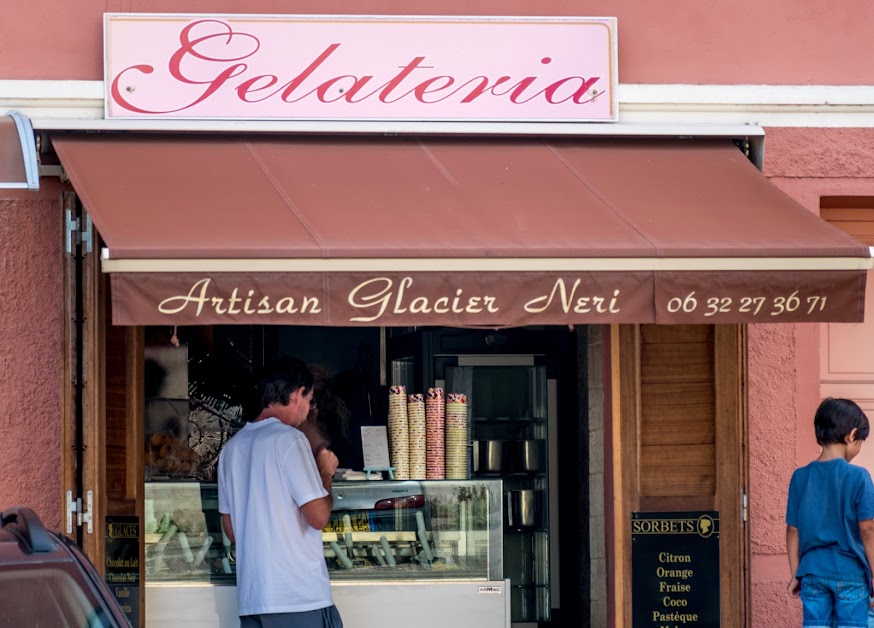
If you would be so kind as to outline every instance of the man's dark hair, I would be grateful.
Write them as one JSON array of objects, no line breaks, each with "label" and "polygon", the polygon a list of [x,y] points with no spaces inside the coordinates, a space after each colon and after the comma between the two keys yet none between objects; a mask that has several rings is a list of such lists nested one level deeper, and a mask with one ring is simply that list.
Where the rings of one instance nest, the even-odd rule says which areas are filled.
[{"label": "man's dark hair", "polygon": [[855,440],[866,440],[869,434],[869,422],[867,416],[856,403],[850,400],[841,398],[827,398],[821,403],[816,412],[814,421],[815,433],[818,444],[822,446],[830,444],[842,444],[854,428],[856,429]]},{"label": "man's dark hair", "polygon": [[264,368],[258,380],[256,399],[259,405],[259,412],[274,403],[287,404],[292,393],[303,386],[303,393],[307,394],[313,386],[313,376],[306,364],[297,358],[286,356],[278,359]]}]

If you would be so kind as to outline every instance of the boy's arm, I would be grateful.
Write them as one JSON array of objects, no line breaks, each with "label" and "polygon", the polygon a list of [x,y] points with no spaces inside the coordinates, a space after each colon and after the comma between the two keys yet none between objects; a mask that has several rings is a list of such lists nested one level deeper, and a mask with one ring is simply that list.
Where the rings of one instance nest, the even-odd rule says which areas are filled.
[{"label": "boy's arm", "polygon": [[[798,528],[787,524],[786,539],[787,552],[790,569],[790,580],[787,586],[789,592],[793,597],[798,597],[800,593],[800,583],[796,576],[799,563],[799,543]],[[866,544],[866,553],[869,550]],[[874,519],[870,522],[874,525]],[[874,526],[872,526],[872,532],[874,532]]]},{"label": "boy's arm", "polygon": [[869,566],[874,572],[874,519],[859,521],[859,525],[858,523],[861,538],[865,549],[866,557]]}]

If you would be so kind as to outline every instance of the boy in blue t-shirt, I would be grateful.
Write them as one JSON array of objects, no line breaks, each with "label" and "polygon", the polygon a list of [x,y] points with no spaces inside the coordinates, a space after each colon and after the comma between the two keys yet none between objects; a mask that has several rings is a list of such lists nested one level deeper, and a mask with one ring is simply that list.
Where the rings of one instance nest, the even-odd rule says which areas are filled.
[{"label": "boy in blue t-shirt", "polygon": [[788,590],[794,596],[800,596],[803,604],[803,627],[867,628],[869,597],[873,594],[871,566],[874,562],[874,486],[867,470],[849,463],[859,452],[869,433],[869,421],[860,407],[851,400],[829,398],[822,402],[816,412],[814,423],[816,438],[822,449],[818,459],[795,471],[790,481],[786,516],[787,530],[786,542],[791,574]]}]

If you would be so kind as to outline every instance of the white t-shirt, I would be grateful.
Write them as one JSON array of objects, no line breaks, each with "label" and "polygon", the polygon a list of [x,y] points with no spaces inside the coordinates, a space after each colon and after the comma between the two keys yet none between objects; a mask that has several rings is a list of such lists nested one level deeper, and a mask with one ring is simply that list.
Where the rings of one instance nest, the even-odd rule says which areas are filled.
[{"label": "white t-shirt", "polygon": [[300,513],[300,506],[327,495],[308,441],[299,430],[285,425],[274,417],[254,423],[247,423],[225,446],[221,454],[218,471],[219,513],[230,514],[236,540],[238,615],[310,611],[333,605],[320,531],[311,527]]}]

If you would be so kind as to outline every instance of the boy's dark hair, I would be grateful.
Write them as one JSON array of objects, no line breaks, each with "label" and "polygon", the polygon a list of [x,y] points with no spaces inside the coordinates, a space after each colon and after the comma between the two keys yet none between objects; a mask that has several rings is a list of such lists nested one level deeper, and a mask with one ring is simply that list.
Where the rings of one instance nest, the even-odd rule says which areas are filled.
[{"label": "boy's dark hair", "polygon": [[292,393],[299,388],[303,387],[303,393],[307,394],[313,386],[313,376],[306,364],[300,360],[289,356],[285,356],[278,359],[264,368],[259,378],[256,390],[256,399],[259,411],[265,409],[274,403],[287,404]]},{"label": "boy's dark hair", "polygon": [[817,443],[822,446],[830,444],[842,444],[853,429],[856,428],[855,440],[866,440],[869,434],[869,422],[867,416],[856,403],[850,400],[841,398],[828,398],[822,401],[815,414],[814,424]]}]

